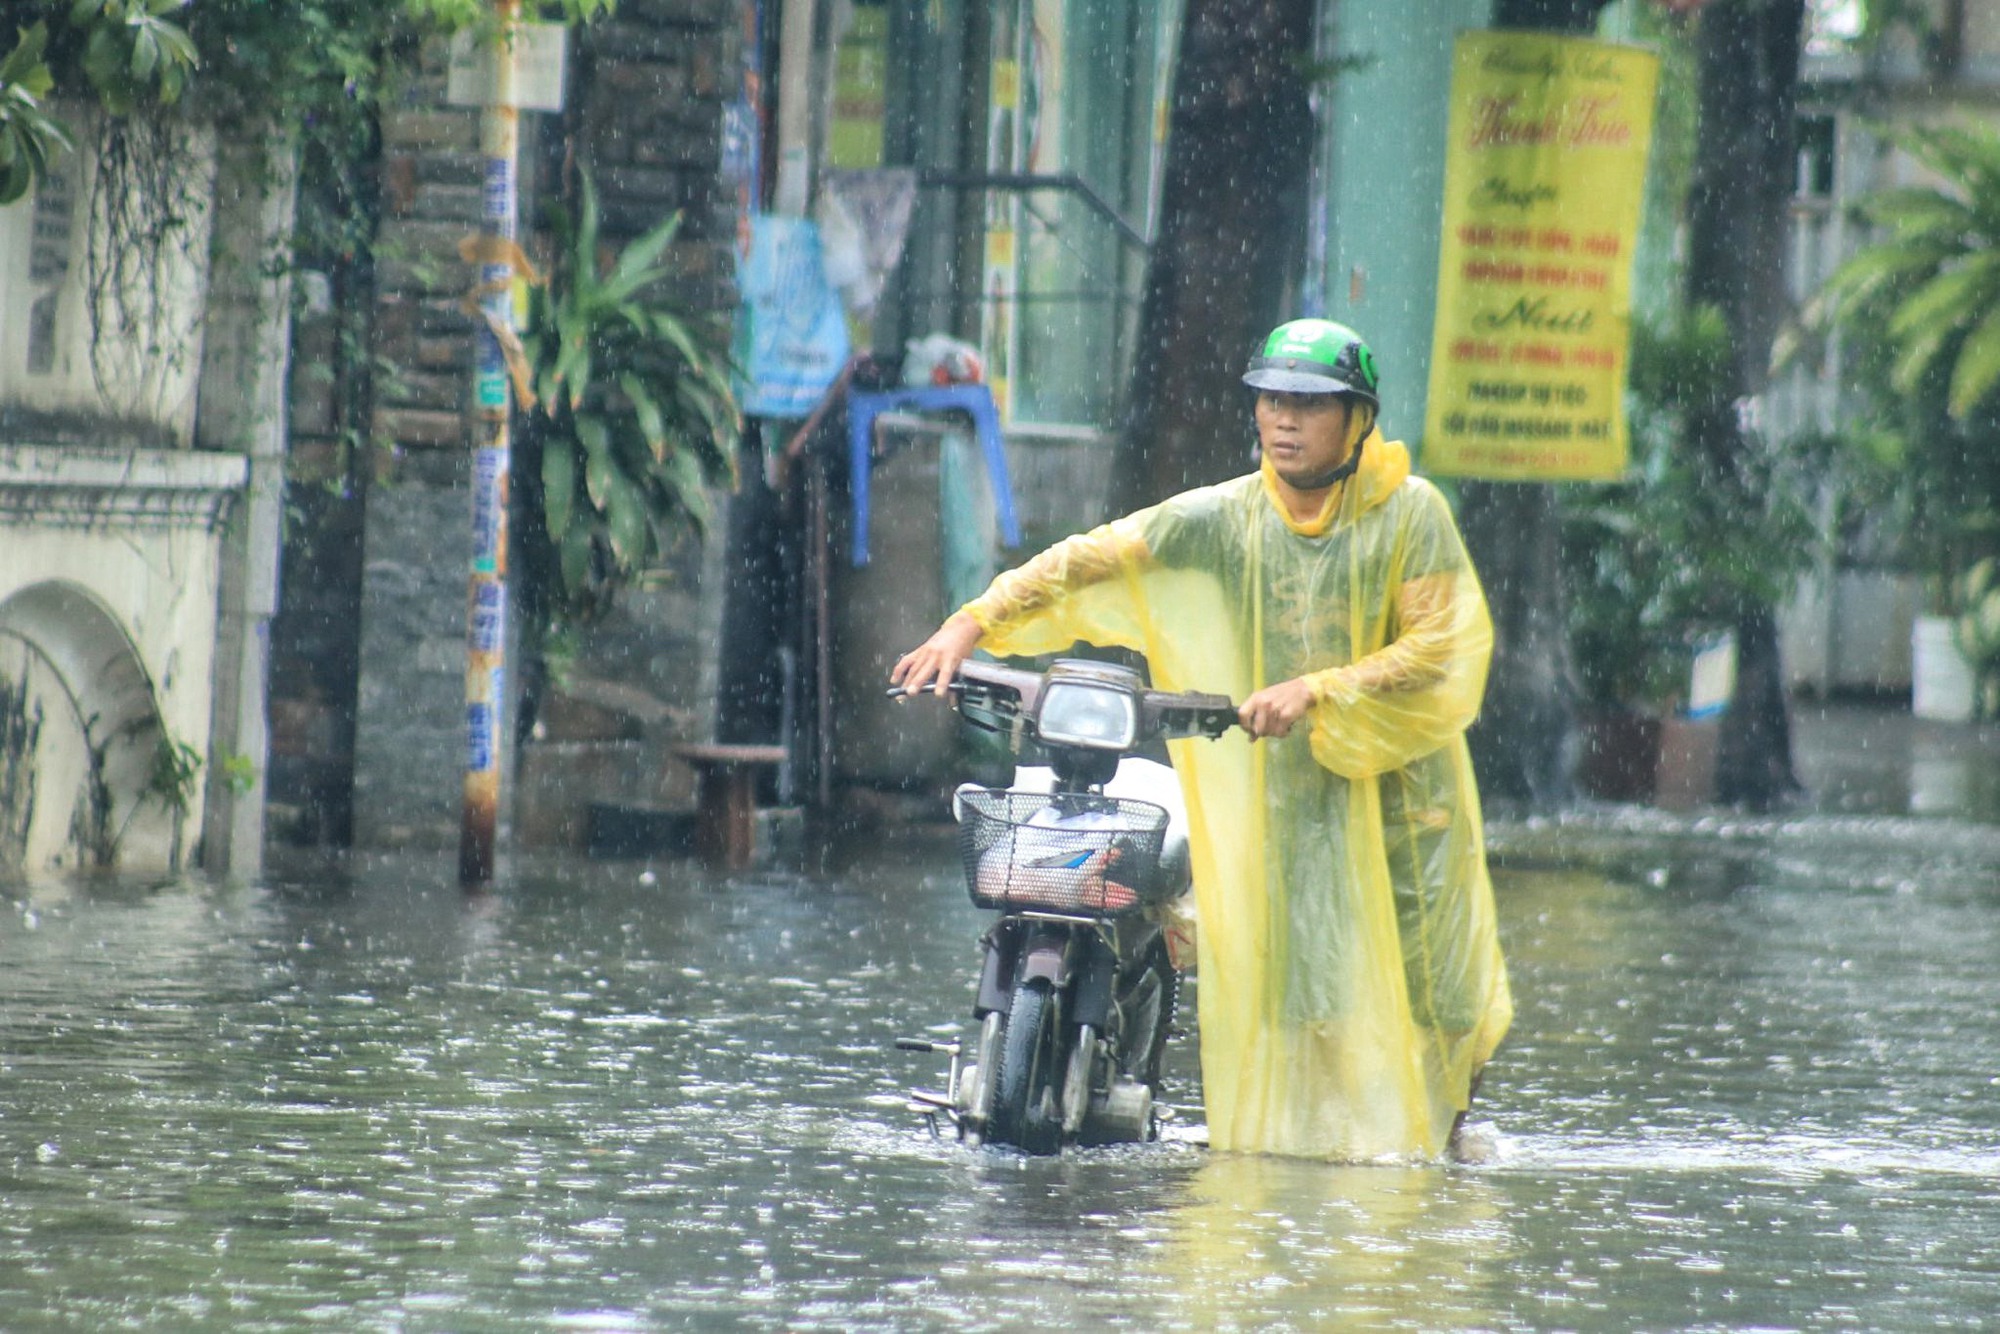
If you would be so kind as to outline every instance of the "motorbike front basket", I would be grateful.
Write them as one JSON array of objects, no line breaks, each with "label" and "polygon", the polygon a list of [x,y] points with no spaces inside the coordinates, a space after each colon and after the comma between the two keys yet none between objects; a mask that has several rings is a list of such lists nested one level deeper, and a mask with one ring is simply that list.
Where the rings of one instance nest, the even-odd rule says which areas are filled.
[{"label": "motorbike front basket", "polygon": [[1003,911],[1041,911],[1092,917],[1114,917],[1137,911],[1171,897],[1176,886],[1159,866],[1169,813],[1154,803],[1088,794],[1042,793],[961,788],[959,841],[971,898],[978,907]]}]

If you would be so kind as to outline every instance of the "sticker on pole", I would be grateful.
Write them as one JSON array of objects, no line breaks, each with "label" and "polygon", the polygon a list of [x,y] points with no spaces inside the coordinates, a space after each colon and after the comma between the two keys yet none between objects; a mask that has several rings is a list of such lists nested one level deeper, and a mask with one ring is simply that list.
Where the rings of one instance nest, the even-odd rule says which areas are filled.
[{"label": "sticker on pole", "polygon": [[482,574],[498,573],[504,536],[504,521],[506,509],[506,486],[509,457],[507,451],[490,448],[476,450],[473,485],[473,571]]},{"label": "sticker on pole", "polygon": [[512,95],[503,99],[500,63],[508,53],[495,42],[479,40],[473,30],[460,31],[451,38],[447,87],[447,103],[458,106],[512,106],[523,110],[556,111],[564,105],[566,26],[558,23],[522,23],[517,26],[512,51]]},{"label": "sticker on pole", "polygon": [[469,631],[471,651],[476,654],[499,654],[504,650],[506,592],[504,586],[496,582],[480,581],[473,585]]},{"label": "sticker on pole", "polygon": [[497,713],[493,704],[486,701],[474,701],[467,704],[467,735],[466,770],[472,773],[486,773],[496,768],[497,750]]}]

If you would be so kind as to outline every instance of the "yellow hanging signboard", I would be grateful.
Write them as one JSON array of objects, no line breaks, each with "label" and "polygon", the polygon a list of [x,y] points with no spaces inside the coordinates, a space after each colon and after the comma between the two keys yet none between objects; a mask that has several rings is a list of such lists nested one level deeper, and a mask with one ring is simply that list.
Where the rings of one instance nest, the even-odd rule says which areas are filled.
[{"label": "yellow hanging signboard", "polygon": [[1455,48],[1438,295],[1422,461],[1426,473],[1520,482],[1612,478],[1625,470],[1628,442],[1623,400],[1629,342],[1632,258],[1640,217],[1657,79],[1657,58],[1638,48],[1536,34],[1483,31],[1462,35]]}]

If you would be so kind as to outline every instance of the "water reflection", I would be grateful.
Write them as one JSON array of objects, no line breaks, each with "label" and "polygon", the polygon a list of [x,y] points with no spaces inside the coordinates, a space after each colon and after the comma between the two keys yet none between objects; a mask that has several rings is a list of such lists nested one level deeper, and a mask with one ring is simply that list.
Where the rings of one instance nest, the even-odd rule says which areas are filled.
[{"label": "water reflection", "polygon": [[[1181,1142],[1038,1161],[927,1138],[903,1110],[904,1089],[936,1072],[887,1046],[894,1036],[963,1024],[979,919],[952,880],[950,847],[924,837],[873,845],[831,875],[718,880],[681,867],[522,864],[491,898],[467,904],[443,864],[389,859],[248,892],[185,882],[82,881],[0,889],[0,1305],[22,1326],[464,1328],[1014,1328],[1037,1320],[1127,1329],[1976,1325],[2000,1300],[1988,1242],[2000,1220],[2000,1034],[1990,1022],[1992,960],[2000,955],[2000,864],[1991,830],[1826,819],[1751,825],[1567,824],[1502,831],[1498,891],[1521,1015],[1481,1100],[1499,1149],[1486,1166],[1353,1168],[1209,1154]],[[1172,1071],[1188,1097],[1193,1045],[1181,1045]]]},{"label": "water reflection", "polygon": [[1201,1167],[1168,1217],[1164,1270],[1180,1296],[1178,1316],[1199,1328],[1489,1327],[1501,1312],[1489,1302],[1486,1279],[1502,1269],[1515,1245],[1506,1224],[1507,1198],[1480,1176],[1433,1167],[1334,1167],[1247,1156],[1216,1156]]}]

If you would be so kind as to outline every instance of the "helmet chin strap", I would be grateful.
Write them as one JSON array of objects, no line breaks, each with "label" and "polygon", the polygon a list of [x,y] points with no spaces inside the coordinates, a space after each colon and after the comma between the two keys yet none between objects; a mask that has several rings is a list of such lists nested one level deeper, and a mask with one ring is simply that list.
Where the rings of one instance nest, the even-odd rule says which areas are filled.
[{"label": "helmet chin strap", "polygon": [[1300,491],[1317,491],[1331,488],[1354,474],[1361,460],[1363,443],[1374,424],[1374,412],[1357,413],[1349,428],[1353,438],[1348,457],[1341,465],[1319,476],[1289,482],[1291,486]]},{"label": "helmet chin strap", "polygon": [[1295,489],[1302,491],[1315,491],[1328,489],[1349,477],[1357,470],[1361,458],[1362,446],[1358,441],[1352,449],[1347,460],[1337,468],[1313,478],[1293,480],[1288,483]]}]

